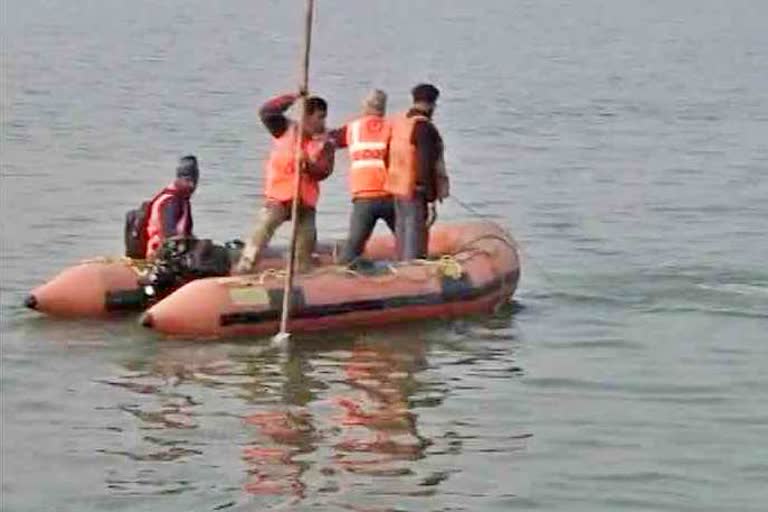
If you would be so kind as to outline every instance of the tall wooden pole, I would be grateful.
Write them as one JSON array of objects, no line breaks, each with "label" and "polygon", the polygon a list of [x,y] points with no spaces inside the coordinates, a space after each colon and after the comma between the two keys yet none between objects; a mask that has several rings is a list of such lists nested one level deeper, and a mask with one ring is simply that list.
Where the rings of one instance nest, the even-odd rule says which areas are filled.
[{"label": "tall wooden pole", "polygon": [[298,126],[296,131],[295,150],[295,171],[293,195],[291,210],[291,235],[287,265],[287,274],[285,279],[280,327],[278,339],[285,339],[290,336],[288,329],[288,324],[291,312],[293,281],[296,262],[296,243],[298,228],[298,221],[301,183],[304,164],[304,152],[302,148],[302,140],[304,136],[306,107],[308,89],[309,61],[314,0],[306,0],[303,52],[301,62],[301,69],[299,89],[301,95]]}]

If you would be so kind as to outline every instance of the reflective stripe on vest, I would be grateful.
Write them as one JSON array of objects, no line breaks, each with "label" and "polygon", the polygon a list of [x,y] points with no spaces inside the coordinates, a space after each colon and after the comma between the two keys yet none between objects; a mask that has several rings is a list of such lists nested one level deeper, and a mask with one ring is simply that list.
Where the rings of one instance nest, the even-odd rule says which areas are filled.
[{"label": "reflective stripe on vest", "polygon": [[351,122],[347,127],[347,140],[349,152],[350,164],[349,184],[352,197],[378,197],[388,195],[384,188],[384,184],[386,177],[386,164],[387,142],[389,135],[389,122],[381,116],[368,115]]}]

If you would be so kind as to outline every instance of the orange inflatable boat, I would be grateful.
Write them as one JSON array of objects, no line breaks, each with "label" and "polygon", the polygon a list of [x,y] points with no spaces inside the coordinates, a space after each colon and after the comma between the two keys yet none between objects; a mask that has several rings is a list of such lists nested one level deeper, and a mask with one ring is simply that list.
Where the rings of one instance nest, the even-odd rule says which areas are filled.
[{"label": "orange inflatable boat", "polygon": [[[520,269],[516,243],[497,223],[485,222],[435,225],[430,232],[429,259],[398,263],[386,263],[394,259],[395,251],[393,236],[373,237],[366,248],[365,259],[374,261],[370,266],[357,268],[329,265],[295,277],[290,332],[315,331],[352,326],[373,326],[426,318],[450,317],[474,313],[490,312],[513,295],[519,279]],[[143,325],[169,335],[199,338],[212,338],[224,336],[273,334],[278,330],[284,283],[283,272],[269,271],[250,276],[200,279],[187,284],[150,308],[140,319]]]},{"label": "orange inflatable boat", "polygon": [[[26,307],[50,315],[64,317],[98,317],[117,312],[141,311],[167,294],[149,295],[141,281],[150,269],[144,261],[125,258],[97,258],[67,268],[47,282],[31,291],[24,301]],[[264,270],[271,268],[283,268],[285,259],[285,249],[267,250],[258,268]],[[318,261],[324,265],[333,261],[333,246],[322,245],[318,249]]]}]

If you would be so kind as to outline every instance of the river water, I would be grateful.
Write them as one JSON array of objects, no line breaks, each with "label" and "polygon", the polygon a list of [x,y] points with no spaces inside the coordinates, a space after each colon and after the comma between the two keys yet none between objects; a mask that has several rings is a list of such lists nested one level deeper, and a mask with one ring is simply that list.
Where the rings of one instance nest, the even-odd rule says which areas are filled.
[{"label": "river water", "polygon": [[[62,268],[86,257],[120,253],[122,214],[165,184],[179,154],[196,153],[204,171],[195,203],[197,234],[223,240],[243,235],[259,201],[262,163],[269,141],[255,114],[261,101],[296,84],[303,1],[8,0],[2,4],[2,287],[1,291],[2,511],[226,511],[259,510],[443,511],[543,510],[758,511],[768,502],[768,54],[768,3],[763,1],[629,0],[318,2],[311,75],[312,89],[328,98],[332,126],[350,118],[368,87],[387,89],[392,111],[406,106],[411,85],[429,79],[443,90],[436,120],[445,138],[454,191],[469,207],[508,226],[522,246],[523,276],[514,304],[494,317],[301,337],[288,353],[264,351],[265,341],[197,343],[163,340],[137,326],[134,320],[63,322],[42,318],[19,307],[27,291]],[[318,221],[321,239],[343,238],[349,209],[342,156],[335,176],[325,182]],[[440,211],[445,221],[469,215],[450,201]]]}]

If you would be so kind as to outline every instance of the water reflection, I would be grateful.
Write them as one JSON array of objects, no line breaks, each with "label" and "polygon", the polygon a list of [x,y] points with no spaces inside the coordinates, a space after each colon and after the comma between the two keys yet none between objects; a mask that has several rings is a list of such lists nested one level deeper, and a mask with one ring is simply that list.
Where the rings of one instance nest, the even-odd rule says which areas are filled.
[{"label": "water reflection", "polygon": [[[131,418],[140,437],[118,449],[101,450],[140,463],[135,478],[119,474],[110,483],[133,481],[132,492],[142,487],[154,492],[145,473],[148,468],[178,488],[177,472],[188,474],[191,460],[200,480],[206,482],[205,468],[226,473],[227,485],[238,481],[240,499],[256,500],[263,508],[284,500],[294,504],[308,497],[358,511],[360,502],[371,510],[379,510],[365,496],[432,496],[453,470],[422,463],[430,457],[452,457],[464,450],[458,433],[462,426],[452,420],[436,429],[432,423],[429,435],[423,434],[419,414],[428,409],[441,407],[451,388],[462,389],[458,376],[445,377],[428,359],[440,356],[439,369],[474,364],[475,359],[462,346],[473,330],[498,331],[509,327],[509,316],[503,320],[455,325],[450,329],[348,335],[337,338],[304,338],[287,352],[271,350],[263,344],[157,342],[148,353],[132,353],[122,361],[119,377],[98,381],[121,393],[117,410]],[[234,487],[223,485],[222,490],[233,492]],[[178,466],[157,466],[162,463],[182,464]]]},{"label": "water reflection", "polygon": [[410,410],[409,399],[420,386],[415,374],[426,367],[425,347],[423,343],[415,342],[398,348],[382,343],[360,340],[354,344],[348,356],[342,363],[344,382],[348,388],[333,395],[332,400],[341,411],[335,417],[342,430],[341,439],[334,444],[335,452],[334,458],[338,465],[346,471],[371,475],[398,475],[410,473],[407,462],[424,457],[424,452],[430,441],[418,434],[416,414]]},{"label": "water reflection", "polygon": [[298,498],[303,498],[306,486],[301,477],[309,466],[310,462],[295,460],[298,455],[314,452],[313,438],[316,433],[312,417],[308,411],[299,409],[295,411],[277,409],[255,412],[245,418],[246,423],[257,428],[257,435],[253,442],[242,448],[242,456],[248,465],[248,477],[244,487],[245,492],[258,495],[265,494],[289,495]]},{"label": "water reflection", "polygon": [[254,428],[254,438],[242,449],[242,458],[247,462],[249,475],[244,491],[254,494],[280,494],[302,499],[309,484],[320,493],[343,493],[352,483],[347,475],[387,476],[394,477],[414,474],[408,463],[422,458],[430,442],[418,433],[416,415],[411,411],[410,397],[421,387],[416,374],[426,366],[426,344],[422,341],[398,347],[385,340],[374,341],[365,336],[318,347],[295,347],[280,364],[283,370],[279,405],[259,408],[245,416],[246,425]]}]

